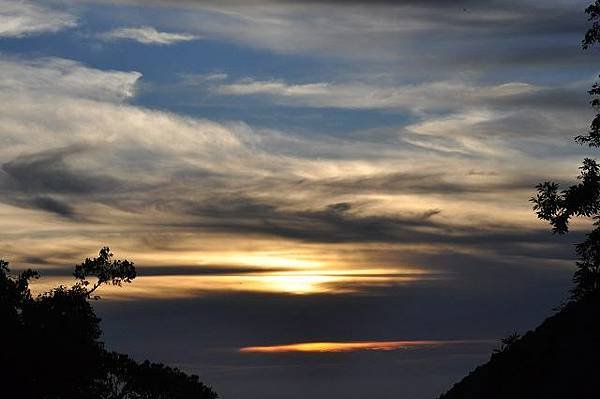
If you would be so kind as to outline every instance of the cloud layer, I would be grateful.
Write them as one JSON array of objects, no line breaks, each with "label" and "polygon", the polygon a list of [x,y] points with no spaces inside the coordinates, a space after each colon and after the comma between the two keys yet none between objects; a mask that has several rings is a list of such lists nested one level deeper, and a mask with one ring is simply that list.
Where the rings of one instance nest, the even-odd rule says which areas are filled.
[{"label": "cloud layer", "polygon": [[[537,96],[545,89],[510,83],[482,89],[458,84],[448,88],[469,107],[471,103],[502,104],[479,114],[452,114],[442,117],[426,116],[438,106],[437,91],[427,87],[404,94],[404,88],[390,89],[400,97],[391,97],[393,106],[409,106],[409,96],[425,111],[420,121],[398,129],[393,147],[370,136],[349,141],[334,137],[310,138],[287,132],[253,128],[241,122],[218,122],[130,105],[127,101],[136,91],[140,73],[93,69],[69,60],[52,58],[29,60],[15,58],[1,62],[4,107],[0,113],[3,140],[0,185],[1,201],[16,213],[29,215],[26,230],[42,232],[50,219],[61,226],[50,239],[54,248],[69,242],[84,254],[99,243],[95,237],[101,234],[104,242],[118,239],[120,247],[138,259],[160,266],[174,262],[189,266],[203,262],[209,265],[252,266],[278,265],[293,273],[315,265],[321,272],[307,275],[284,274],[280,287],[320,286],[341,293],[361,287],[402,284],[402,279],[386,278],[391,273],[403,273],[407,267],[437,272],[436,268],[417,260],[420,255],[450,251],[487,257],[509,250],[514,257],[537,256],[526,248],[548,244],[545,234],[540,233],[526,201],[541,169],[550,174],[547,163],[531,161],[527,152],[514,148],[516,138],[498,128],[507,98],[519,104],[521,96]],[[365,279],[326,277],[333,270],[362,270],[365,261],[381,270]],[[302,101],[315,101],[323,94],[329,107],[333,93],[341,99],[349,93],[323,92],[319,89],[291,90]],[[253,86],[252,93],[289,97],[283,82],[273,86]],[[60,264],[61,258],[39,246],[35,254],[25,254]],[[11,243],[36,241],[35,235],[9,234]],[[546,115],[540,110],[528,110],[530,117]],[[558,174],[562,164],[556,161],[553,167]],[[548,134],[549,124],[539,134]],[[239,247],[231,251],[233,241]]]}]

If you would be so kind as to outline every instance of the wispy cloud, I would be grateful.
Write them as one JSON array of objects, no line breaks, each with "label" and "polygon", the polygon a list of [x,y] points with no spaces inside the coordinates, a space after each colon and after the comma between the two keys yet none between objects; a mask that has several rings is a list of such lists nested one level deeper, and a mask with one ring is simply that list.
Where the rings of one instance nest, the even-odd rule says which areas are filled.
[{"label": "wispy cloud", "polygon": [[43,6],[38,3],[31,1],[7,0],[0,0],[0,37],[21,37],[45,33],[50,33],[73,27],[77,25],[77,17],[69,13]]},{"label": "wispy cloud", "polygon": [[190,41],[199,39],[200,37],[196,35],[180,33],[164,32],[157,31],[154,27],[148,26],[138,27],[118,28],[100,35],[101,38],[108,40],[132,40],[143,44],[154,45],[170,45],[182,42]]},{"label": "wispy cloud", "polygon": [[0,82],[0,88],[11,92],[16,95],[28,95],[35,91],[40,96],[76,97],[94,100],[119,101],[132,97],[135,93],[135,85],[142,75],[136,71],[128,72],[109,70],[103,71],[86,67],[76,61],[54,57],[31,59],[22,59],[6,57],[0,61],[0,68],[2,75]]},{"label": "wispy cloud", "polygon": [[451,109],[457,106],[463,107],[472,106],[485,101],[533,93],[541,89],[533,85],[521,82],[510,82],[498,85],[485,86],[469,84],[461,81],[445,81],[407,85],[381,85],[357,82],[353,83],[329,83],[325,82],[302,84],[291,84],[282,80],[260,81],[252,79],[245,79],[237,82],[219,85],[214,89],[221,94],[243,96],[250,95],[267,96],[275,102],[284,104],[314,107],[326,107],[356,109],[401,109],[418,111],[420,110]]}]

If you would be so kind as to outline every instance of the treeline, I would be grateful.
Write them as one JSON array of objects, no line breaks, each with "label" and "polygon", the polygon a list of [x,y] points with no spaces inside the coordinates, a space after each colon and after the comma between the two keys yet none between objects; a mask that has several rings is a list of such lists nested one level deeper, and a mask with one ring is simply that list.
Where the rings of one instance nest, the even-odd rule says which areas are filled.
[{"label": "treeline", "polygon": [[123,354],[112,352],[106,349],[101,341],[100,319],[96,315],[90,301],[99,297],[91,295],[103,284],[121,285],[132,281],[136,275],[134,264],[125,260],[114,260],[109,248],[103,248],[97,258],[87,259],[80,265],[76,266],[74,275],[79,281],[71,287],[60,286],[38,296],[32,296],[29,286],[30,280],[39,277],[37,272],[28,270],[16,275],[11,275],[8,262],[0,260],[0,398],[68,399],[215,399],[219,396],[209,387],[200,382],[198,376],[186,374],[175,368],[147,361],[140,363]]}]

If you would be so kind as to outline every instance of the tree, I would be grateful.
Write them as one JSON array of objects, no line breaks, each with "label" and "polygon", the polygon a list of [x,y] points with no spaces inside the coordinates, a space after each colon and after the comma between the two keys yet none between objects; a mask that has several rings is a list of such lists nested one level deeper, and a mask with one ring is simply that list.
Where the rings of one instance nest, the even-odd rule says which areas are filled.
[{"label": "tree", "polygon": [[[586,235],[586,241],[576,245],[577,261],[577,269],[573,278],[575,286],[571,291],[572,299],[576,300],[592,293],[600,292],[600,167],[595,159],[585,158],[580,168],[579,182],[562,191],[557,183],[548,181],[537,185],[537,195],[531,199],[538,217],[549,222],[553,228],[553,233],[564,234],[568,232],[570,219],[577,216],[590,217],[594,219],[593,231]],[[590,104],[597,113],[590,125],[589,131],[584,135],[579,135],[574,138],[577,143],[591,147],[600,147],[600,83],[596,82],[588,92],[591,97]],[[596,1],[584,10],[588,15],[592,26],[588,29],[582,42],[582,47],[587,50],[600,42],[600,0]]]},{"label": "tree", "polygon": [[[87,259],[75,268],[74,276],[80,281],[71,287],[59,286],[34,298],[29,290],[29,280],[39,277],[35,271],[27,270],[16,276],[11,275],[8,262],[0,261],[0,397],[38,399],[215,399],[218,395],[200,381],[198,377],[164,365],[147,362],[139,363],[125,355],[107,351],[101,341],[100,319],[96,315],[89,301],[99,297],[90,295],[104,284],[120,285],[124,282],[131,283],[136,276],[134,264],[126,260],[113,260],[113,255],[108,247],[103,247],[97,258]],[[89,281],[90,277],[96,277],[95,283]]]},{"label": "tree", "polygon": [[[109,284],[121,286],[123,282],[130,283],[136,276],[136,270],[133,263],[126,260],[113,260],[113,255],[110,251],[110,247],[103,247],[99,252],[99,256],[92,259],[86,258],[84,262],[76,266],[73,276],[81,281],[79,283],[85,293],[88,297],[103,284]],[[97,281],[93,284],[88,280],[91,276],[96,277]],[[92,288],[88,288],[91,284]]]},{"label": "tree", "polygon": [[521,337],[517,332],[513,332],[508,336],[502,339],[501,340],[501,346],[493,350],[493,354],[499,354],[504,352],[511,348]]},{"label": "tree", "polygon": [[176,368],[169,367],[162,364],[145,361],[139,364],[125,355],[113,352],[105,352],[105,362],[110,365],[105,387],[105,399],[185,399],[189,398],[208,399],[216,399],[217,395],[208,387],[200,382],[198,376],[186,374]]}]

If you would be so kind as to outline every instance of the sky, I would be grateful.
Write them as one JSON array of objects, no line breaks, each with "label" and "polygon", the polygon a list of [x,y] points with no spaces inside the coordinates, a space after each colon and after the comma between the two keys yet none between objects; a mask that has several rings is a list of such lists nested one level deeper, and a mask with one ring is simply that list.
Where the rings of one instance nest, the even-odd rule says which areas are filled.
[{"label": "sky", "polygon": [[530,199],[540,181],[572,182],[581,158],[594,153],[573,143],[573,136],[585,133],[592,114],[586,92],[598,73],[595,51],[581,51],[580,43],[587,26],[584,0],[458,0],[334,1],[55,0],[39,1],[0,0],[0,253],[16,270],[33,267],[44,276],[34,284],[38,292],[68,281],[73,266],[108,244],[117,257],[134,261],[140,276],[128,287],[103,288],[95,308],[102,318],[103,340],[109,348],[173,365],[197,374],[226,399],[434,398],[487,358],[502,337],[534,327],[566,298],[574,265],[573,244],[582,238],[587,222],[579,222],[568,236],[558,237],[532,213]]}]

